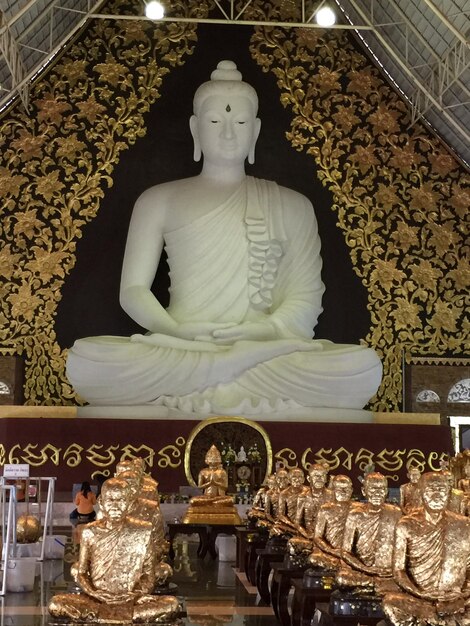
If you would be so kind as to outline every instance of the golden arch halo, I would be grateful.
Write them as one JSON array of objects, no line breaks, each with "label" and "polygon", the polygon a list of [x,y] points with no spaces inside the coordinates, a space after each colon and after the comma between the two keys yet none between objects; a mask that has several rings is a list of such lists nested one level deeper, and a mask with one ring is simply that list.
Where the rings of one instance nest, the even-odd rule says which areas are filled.
[{"label": "golden arch halo", "polygon": [[197,424],[188,437],[184,454],[184,464],[185,474],[189,485],[194,486],[198,486],[191,471],[191,450],[195,440],[202,431],[209,426],[216,424],[242,424],[255,430],[261,437],[264,443],[266,451],[266,468],[263,480],[272,472],[272,448],[269,436],[265,430],[258,423],[242,417],[227,417],[222,416],[205,419]]}]

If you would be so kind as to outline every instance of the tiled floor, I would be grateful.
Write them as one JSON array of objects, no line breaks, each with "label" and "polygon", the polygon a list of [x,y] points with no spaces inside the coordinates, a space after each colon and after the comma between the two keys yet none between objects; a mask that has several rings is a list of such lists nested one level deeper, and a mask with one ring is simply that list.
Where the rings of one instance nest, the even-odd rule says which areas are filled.
[{"label": "tiled floor", "polygon": [[[203,560],[196,558],[197,544],[178,538],[175,545],[174,576],[172,580],[178,587],[177,595],[183,598],[188,616],[184,621],[185,626],[275,626],[277,622],[271,608],[259,602],[255,589],[248,584],[245,577],[238,575],[234,568],[235,563],[213,560],[208,556]],[[47,602],[52,595],[66,591],[71,585],[68,564],[61,560],[55,560],[36,565],[37,574],[33,593],[8,593],[1,600],[1,613],[0,626],[48,626],[50,620],[47,611]]]}]

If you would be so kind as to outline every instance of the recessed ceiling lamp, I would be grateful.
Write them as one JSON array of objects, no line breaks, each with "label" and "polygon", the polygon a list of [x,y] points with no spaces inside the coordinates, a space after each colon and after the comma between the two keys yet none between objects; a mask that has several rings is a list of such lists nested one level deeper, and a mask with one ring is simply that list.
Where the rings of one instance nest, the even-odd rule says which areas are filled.
[{"label": "recessed ceiling lamp", "polygon": [[324,6],[318,10],[315,16],[316,21],[319,26],[326,27],[330,27],[336,23],[336,16],[334,11],[328,6]]},{"label": "recessed ceiling lamp", "polygon": [[165,12],[164,8],[162,4],[156,0],[151,0],[145,4],[145,13],[146,17],[152,20],[158,20],[163,18]]}]

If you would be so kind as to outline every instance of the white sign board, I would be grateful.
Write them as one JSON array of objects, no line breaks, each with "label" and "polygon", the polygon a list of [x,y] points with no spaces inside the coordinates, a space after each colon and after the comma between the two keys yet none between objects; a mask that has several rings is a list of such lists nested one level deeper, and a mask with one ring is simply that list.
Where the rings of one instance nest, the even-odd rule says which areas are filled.
[{"label": "white sign board", "polygon": [[29,476],[30,468],[29,464],[5,464],[4,467],[3,478],[28,478]]}]

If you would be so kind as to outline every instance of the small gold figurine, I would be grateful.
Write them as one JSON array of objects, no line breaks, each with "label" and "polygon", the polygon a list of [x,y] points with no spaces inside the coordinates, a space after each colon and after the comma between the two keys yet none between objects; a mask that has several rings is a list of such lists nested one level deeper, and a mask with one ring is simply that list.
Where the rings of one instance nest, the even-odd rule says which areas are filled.
[{"label": "small gold figurine", "polygon": [[309,490],[308,487],[298,500],[295,517],[295,525],[296,529],[295,536],[290,539],[288,543],[288,549],[291,554],[299,554],[303,552],[310,552],[313,546],[313,536],[318,512],[320,507],[327,501],[332,499],[331,491],[326,487],[328,476],[328,470],[325,466],[318,464],[313,464],[309,469],[308,474]]},{"label": "small gold figurine", "polygon": [[385,502],[388,492],[388,486],[387,479],[382,474],[373,472],[366,476],[363,483],[363,492],[367,500],[367,503],[356,503],[352,506],[346,519],[343,539],[342,554],[343,564],[337,575],[337,581],[341,586],[362,587],[374,589],[379,592],[390,587],[387,583],[392,581],[392,560],[395,528],[401,516],[401,512],[398,507]]},{"label": "small gold figurine", "polygon": [[49,612],[54,617],[93,623],[116,623],[168,622],[176,619],[180,609],[178,600],[172,596],[156,596],[150,595],[155,585],[155,569],[152,539],[152,524],[127,516],[132,498],[128,483],[118,478],[112,478],[104,482],[101,493],[102,518],[87,525],[82,534],[77,572],[77,581],[82,591],[77,594],[61,594],[53,597],[49,605]]},{"label": "small gold figurine", "polygon": [[410,482],[400,486],[400,504],[403,514],[407,514],[411,513],[413,509],[422,506],[421,491],[420,492],[419,480],[422,472],[416,467],[410,467],[407,473]]},{"label": "small gold figurine", "polygon": [[414,626],[467,626],[470,622],[470,520],[447,509],[451,487],[445,472],[429,472],[420,478],[423,506],[401,519],[397,526],[394,559],[394,577],[401,590],[386,595],[383,602],[385,613],[395,626],[404,626],[410,624]]},{"label": "small gold figurine", "polygon": [[290,484],[290,473],[284,467],[277,470],[275,477],[275,484],[273,488],[268,491],[266,498],[266,507],[272,517],[277,518],[279,511],[279,501],[280,495]]},{"label": "small gold figurine", "polygon": [[268,494],[270,490],[277,488],[276,475],[272,474],[267,477],[264,484],[260,488],[254,496],[253,501],[252,508],[260,510],[265,513],[268,502]]},{"label": "small gold figurine", "polygon": [[333,476],[332,485],[334,501],[325,503],[319,508],[314,533],[314,548],[309,557],[309,562],[312,566],[335,570],[341,565],[341,553],[346,519],[351,507],[351,499],[353,491],[352,482],[350,478],[344,475]]},{"label": "small gold figurine", "polygon": [[303,497],[307,494],[308,488],[305,484],[305,478],[303,470],[297,467],[289,471],[289,485],[284,489],[280,491],[278,503],[278,518],[287,517],[289,521],[295,524],[298,506]]},{"label": "small gold figurine", "polygon": [[228,486],[228,478],[227,473],[223,467],[220,453],[216,446],[212,445],[205,457],[206,467],[199,472],[198,481],[198,486],[204,490],[203,495],[193,497],[190,501],[189,507],[183,518],[183,523],[205,523],[235,525],[240,524],[241,521],[231,496],[227,496],[226,493]]},{"label": "small gold figurine", "polygon": [[257,526],[271,529],[273,526],[278,515],[279,507],[279,496],[282,490],[286,488],[289,484],[289,474],[286,470],[281,468],[274,474],[268,477],[267,482],[268,489],[264,492],[263,499],[264,508],[253,506],[250,511],[249,516],[257,519]]},{"label": "small gold figurine", "polygon": [[459,479],[458,487],[464,494],[463,500],[462,513],[470,518],[470,460],[467,460],[463,468],[464,478]]},{"label": "small gold figurine", "polygon": [[265,482],[257,492],[254,497],[252,506],[246,516],[251,519],[257,519],[259,523],[260,520],[272,522],[273,521],[271,508],[270,493],[275,489],[277,490],[276,474],[272,474],[266,478]]},{"label": "small gold figurine", "polygon": [[328,469],[324,466],[320,464],[313,464],[308,471],[308,481],[310,485],[310,489],[306,491],[305,495],[300,499],[296,514],[296,524],[302,524],[305,529],[313,534],[319,508],[326,502],[332,500],[332,492],[326,487],[328,476]]},{"label": "small gold figurine", "polygon": [[119,472],[117,478],[127,481],[131,495],[131,502],[127,514],[136,519],[148,522],[152,525],[152,543],[155,560],[156,585],[164,585],[173,573],[171,566],[165,560],[168,554],[169,544],[165,538],[164,523],[159,503],[160,502],[142,497],[142,475],[139,471],[131,470]]}]

